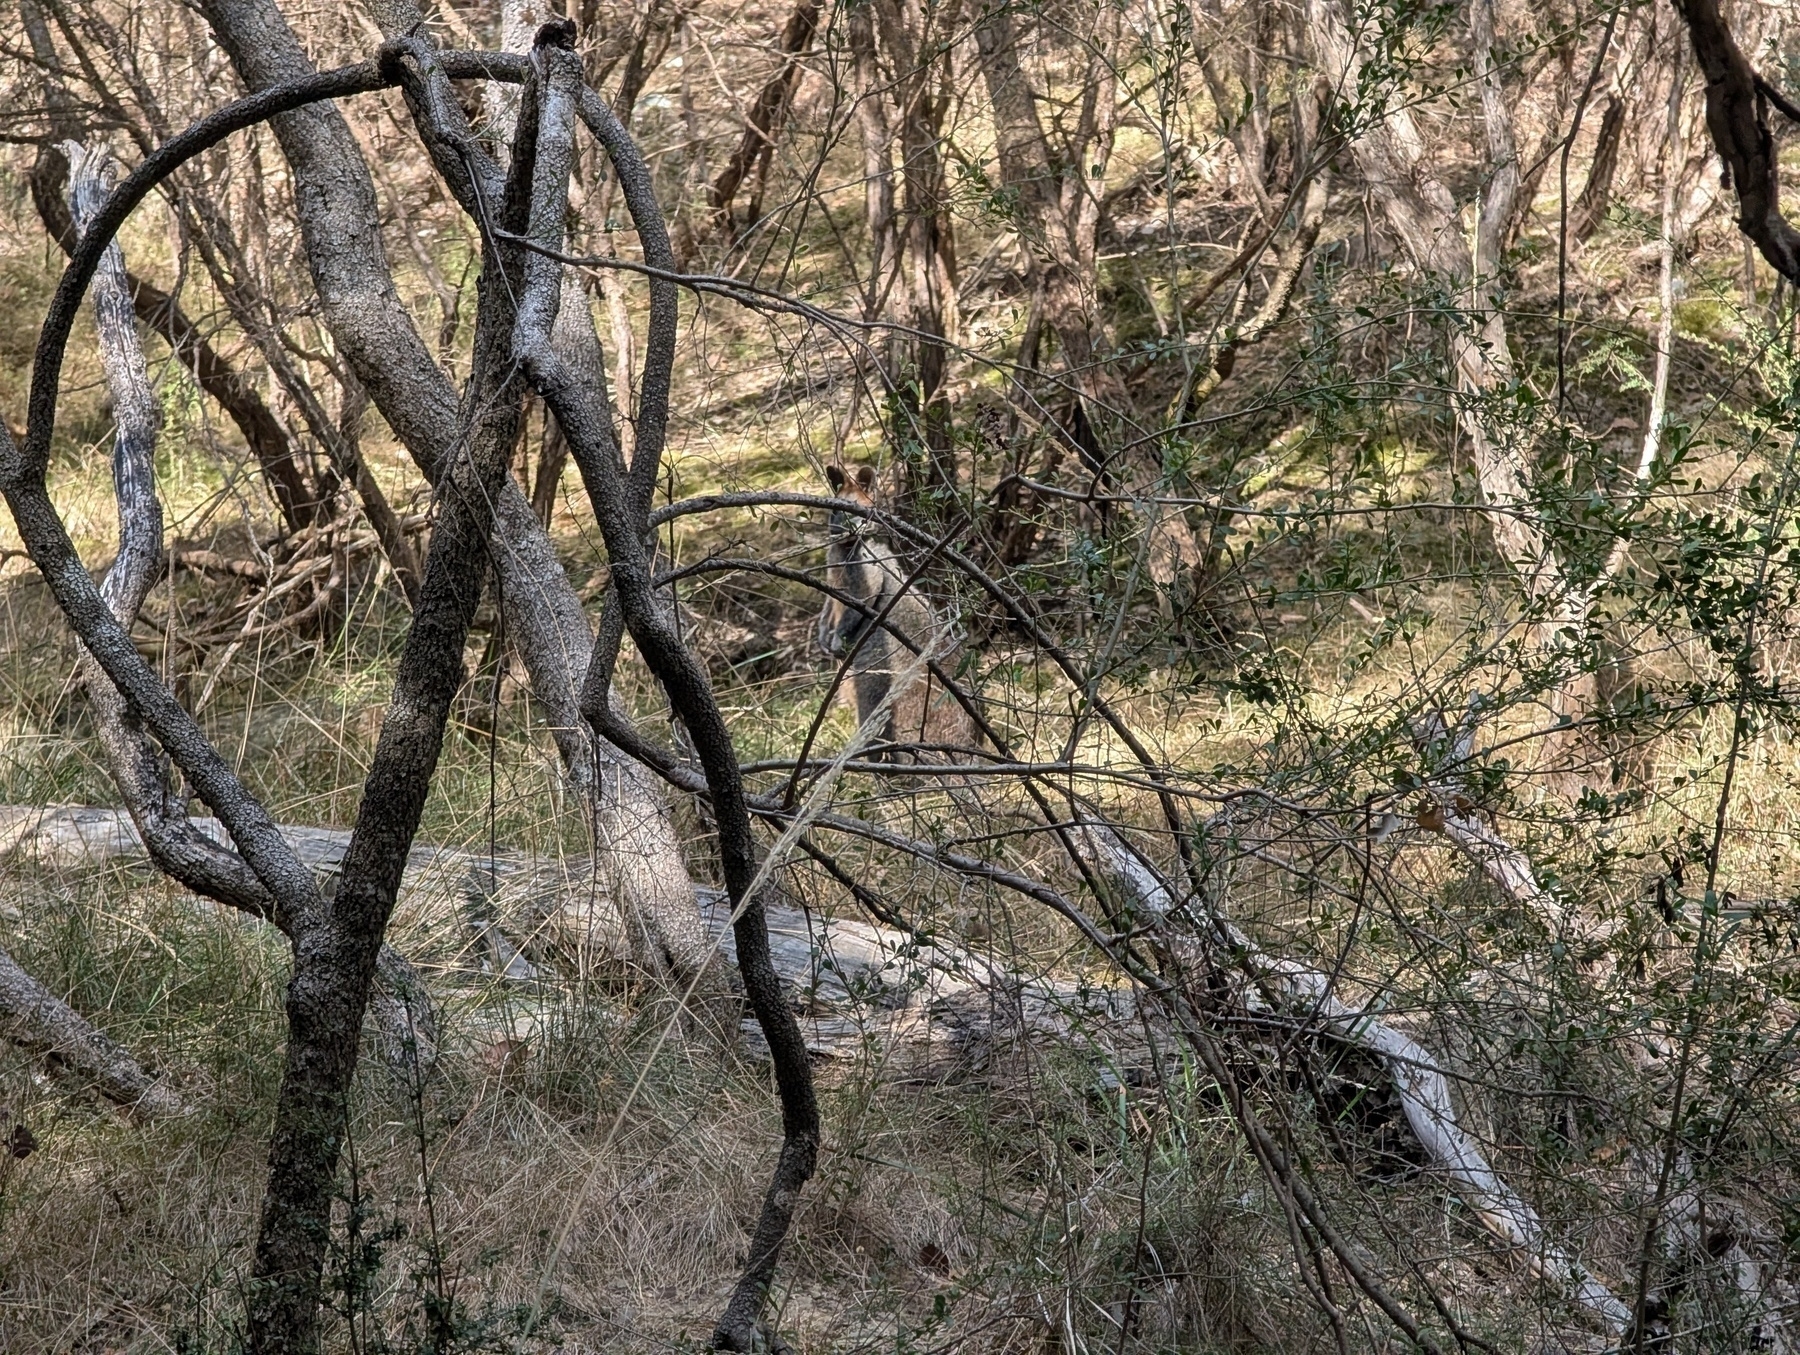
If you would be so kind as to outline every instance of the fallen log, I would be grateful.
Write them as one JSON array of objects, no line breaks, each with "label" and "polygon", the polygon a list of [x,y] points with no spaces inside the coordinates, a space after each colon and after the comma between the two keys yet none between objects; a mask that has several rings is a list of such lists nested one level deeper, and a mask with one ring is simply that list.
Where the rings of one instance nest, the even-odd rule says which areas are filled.
[{"label": "fallen log", "polygon": [[[1630,1322],[1632,1311],[1571,1252],[1550,1240],[1535,1210],[1500,1176],[1478,1144],[1459,1124],[1448,1080],[1434,1055],[1380,1014],[1380,1004],[1346,1002],[1332,977],[1300,962],[1270,956],[1204,899],[1182,908],[1169,884],[1110,826],[1090,824],[1081,831],[1081,842],[1092,864],[1146,914],[1169,921],[1168,932],[1187,969],[1202,983],[1223,978],[1245,1015],[1269,1014],[1304,1030],[1309,1029],[1372,1056],[1384,1070],[1419,1146],[1490,1232],[1522,1258],[1536,1276],[1570,1292],[1580,1306],[1608,1333],[1621,1334]],[[1222,973],[1221,953],[1235,958],[1237,973]],[[1198,913],[1186,927],[1174,924],[1185,912]],[[1488,859],[1512,863],[1506,853],[1494,853]]]},{"label": "fallen log", "polygon": [[[1127,985],[1046,975],[1027,976],[994,958],[893,928],[819,914],[783,901],[767,905],[772,957],[815,1060],[874,1062],[888,1079],[936,1080],[983,1071],[1003,1052],[1026,1044],[1057,1046],[1076,1040],[1122,1070],[1142,1067],[1149,1054],[1135,991]],[[399,921],[453,918],[461,925],[436,931],[454,938],[432,955],[414,955],[420,970],[449,980],[476,970],[527,986],[562,968],[588,973],[611,965],[626,973],[634,961],[626,925],[607,889],[607,876],[592,857],[547,858],[421,844],[410,852],[396,908]],[[117,808],[0,806],[0,859],[26,858],[50,869],[147,858],[131,815]],[[349,830],[284,824],[281,830],[297,857],[330,888],[349,841]],[[730,910],[722,891],[701,890],[701,915],[714,947],[735,968]],[[216,818],[188,819],[194,831],[223,847],[229,838]],[[754,1020],[744,1021],[744,1037],[753,1053],[761,1048]]]},{"label": "fallen log", "polygon": [[[936,944],[931,938],[854,919],[827,917],[781,901],[768,906],[771,953],[814,1059],[861,1063],[890,1080],[936,1080],[982,1072],[1010,1050],[1077,1044],[1121,1075],[1152,1066],[1145,1017],[1160,1029],[1168,1024],[1134,986],[1027,975],[977,949]],[[1216,935],[1195,936],[1167,883],[1109,826],[1089,823],[1075,838],[1087,861],[1143,912],[1168,922],[1192,973],[1224,978],[1241,1014],[1306,1029],[1369,1055],[1383,1069],[1424,1155],[1492,1233],[1544,1281],[1563,1289],[1607,1331],[1623,1331],[1631,1312],[1573,1253],[1550,1240],[1534,1208],[1506,1183],[1459,1121],[1447,1077],[1431,1052],[1368,1004],[1345,1000],[1328,976],[1302,963],[1270,956],[1214,909],[1199,920]],[[583,964],[631,964],[630,938],[591,858],[547,859],[419,844],[411,851],[400,894],[400,912],[417,918],[461,911],[463,945],[425,973],[468,972],[472,948],[488,973],[529,987],[562,955],[577,954]],[[56,868],[144,858],[145,851],[128,813],[110,808],[0,806],[0,860],[22,856]],[[282,826],[296,856],[330,883],[348,844],[347,829]],[[719,953],[735,965],[728,905],[721,891],[701,891],[702,917]],[[509,1014],[510,1038],[531,1042],[533,1021]],[[224,844],[224,828],[214,819],[194,818],[195,831]],[[1219,956],[1235,956],[1239,970],[1221,976]],[[756,1023],[745,1021],[746,1043],[756,1049]]]},{"label": "fallen log", "polygon": [[147,1071],[134,1058],[20,967],[5,950],[0,949],[0,1036],[38,1056],[55,1061],[138,1118],[156,1118],[182,1114],[185,1108],[179,1096]]}]

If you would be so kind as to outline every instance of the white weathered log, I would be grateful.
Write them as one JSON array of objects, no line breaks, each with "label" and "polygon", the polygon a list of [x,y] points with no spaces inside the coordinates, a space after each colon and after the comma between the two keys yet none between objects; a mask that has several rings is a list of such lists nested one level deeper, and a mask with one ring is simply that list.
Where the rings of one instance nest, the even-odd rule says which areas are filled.
[{"label": "white weathered log", "polygon": [[[827,918],[793,906],[771,906],[768,919],[772,957],[801,1014],[801,1027],[814,1057],[875,1062],[887,1079],[934,1081],[988,1070],[1002,1054],[1027,1046],[1046,1048],[1080,1046],[1111,1066],[1140,1068],[1149,1057],[1137,992],[1128,986],[1025,975],[976,950],[936,945],[896,930],[852,919]],[[733,955],[724,899],[715,898],[706,912],[727,956]]]},{"label": "white weathered log", "polygon": [[[1423,1046],[1377,1014],[1373,1006],[1356,1006],[1339,998],[1332,978],[1302,963],[1268,956],[1234,925],[1200,902],[1206,924],[1221,933],[1222,947],[1191,937],[1182,948],[1199,973],[1229,978],[1245,1011],[1268,1010],[1272,1003],[1284,1019],[1297,1020],[1375,1057],[1386,1071],[1416,1140],[1491,1232],[1521,1254],[1536,1274],[1571,1291],[1576,1300],[1611,1333],[1623,1332],[1631,1312],[1577,1257],[1549,1240],[1533,1208],[1499,1176],[1472,1137],[1459,1126],[1447,1079],[1435,1058]],[[1167,884],[1110,826],[1088,825],[1079,836],[1092,865],[1150,915],[1174,918],[1177,902]],[[1249,974],[1221,976],[1212,955],[1226,949],[1240,959]]]},{"label": "white weathered log", "polygon": [[[815,1057],[839,1061],[874,1060],[888,1078],[936,1080],[982,1070],[1003,1050],[1027,1043],[1047,1047],[1077,1039],[1120,1066],[1136,1066],[1147,1054],[1136,995],[1130,987],[1021,976],[1007,965],[962,948],[935,945],[905,932],[852,919],[828,917],[776,901],[767,907],[772,958],[801,1015],[802,1030]],[[556,860],[418,844],[409,854],[397,911],[436,918],[460,912],[493,973],[512,980],[534,980],[558,952],[578,957],[581,968],[635,963],[635,950],[607,886],[610,875],[587,856]],[[62,868],[144,857],[145,849],[129,813],[113,808],[0,806],[0,860],[14,855]],[[283,825],[282,831],[298,858],[330,882],[350,840],[346,829]],[[709,946],[735,966],[729,908],[721,891],[701,891],[701,914]],[[222,843],[225,830],[212,818],[193,818],[194,830]],[[755,1022],[745,1021],[746,1040],[756,1048]]]},{"label": "white weathered log", "polygon": [[1484,823],[1472,800],[1464,795],[1467,770],[1474,765],[1477,728],[1486,703],[1481,695],[1472,693],[1465,713],[1452,725],[1446,723],[1441,713],[1433,712],[1414,730],[1414,743],[1427,762],[1440,761],[1451,769],[1440,781],[1435,797],[1419,815],[1419,826],[1439,833],[1481,869],[1486,878],[1515,904],[1537,917],[1553,936],[1573,932],[1588,940],[1603,935],[1602,925],[1571,908],[1566,898],[1543,886],[1529,857],[1505,838],[1496,826]]},{"label": "white weathered log", "polygon": [[[1701,1192],[1690,1153],[1681,1149],[1674,1159],[1658,1221],[1666,1274],[1646,1295],[1647,1301],[1660,1300],[1665,1320],[1671,1311],[1668,1301],[1707,1272],[1726,1280],[1735,1291],[1747,1347],[1777,1355],[1791,1355],[1797,1344],[1792,1315],[1797,1311],[1796,1288],[1781,1261],[1783,1245],[1733,1200]],[[1644,1164],[1652,1197],[1662,1173],[1661,1154],[1647,1154]],[[1668,1334],[1652,1322],[1647,1336],[1667,1343]]]},{"label": "white weathered log", "polygon": [[1569,920],[1563,901],[1539,884],[1530,859],[1474,814],[1461,814],[1448,806],[1441,811],[1443,835],[1461,852],[1477,865],[1490,882],[1515,903],[1535,915],[1555,932]]},{"label": "white weathered log", "polygon": [[1610,1332],[1621,1332],[1630,1321],[1630,1310],[1571,1253],[1549,1240],[1534,1209],[1500,1177],[1471,1136],[1459,1126],[1447,1079],[1433,1056],[1420,1044],[1390,1024],[1377,1019],[1371,1008],[1354,1006],[1335,996],[1327,976],[1295,962],[1262,958],[1262,968],[1284,978],[1287,997],[1334,1037],[1372,1053],[1383,1062],[1416,1139],[1490,1231],[1519,1252],[1534,1272],[1556,1286],[1569,1288],[1578,1302]]},{"label": "white weathered log", "polygon": [[1452,804],[1440,806],[1437,831],[1481,870],[1484,876],[1510,900],[1537,918],[1552,936],[1587,943],[1603,943],[1616,931],[1611,923],[1573,906],[1570,900],[1540,883],[1530,858],[1496,829],[1482,822],[1475,812],[1462,813]]}]

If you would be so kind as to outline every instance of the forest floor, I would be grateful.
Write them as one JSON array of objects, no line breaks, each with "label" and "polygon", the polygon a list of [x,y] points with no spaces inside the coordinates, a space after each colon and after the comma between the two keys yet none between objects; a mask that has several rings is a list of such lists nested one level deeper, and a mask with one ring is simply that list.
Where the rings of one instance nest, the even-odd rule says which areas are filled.
[{"label": "forest floor", "polygon": [[[779,1135],[765,1066],[734,1042],[693,1036],[652,981],[566,954],[525,982],[495,974],[471,934],[466,896],[410,899],[392,937],[401,951],[430,958],[445,1054],[423,1084],[394,1073],[370,1047],[361,1065],[330,1270],[333,1349],[576,1351],[698,1349],[735,1274]],[[826,1146],[781,1268],[775,1322],[803,1350],[1329,1349],[1332,1333],[1294,1283],[1291,1238],[1216,1089],[1176,1055],[1156,1080],[1125,1079],[1074,1048],[1030,1050],[979,1075],[926,1084],[885,1078],[879,1051],[823,1067]],[[193,1113],[141,1126],[21,1054],[0,1050],[0,1109],[29,1130],[35,1150],[0,1166],[0,1348],[93,1352],[230,1350],[253,1242],[282,1043],[286,946],[273,930],[190,897],[140,864],[58,865],[15,852],[0,870],[0,945],[171,1082]],[[192,641],[243,615],[244,595],[181,575],[138,634],[278,821],[340,827],[350,821],[406,622],[393,585],[373,567],[360,574],[331,628],[238,648]],[[419,840],[469,851],[570,858],[590,849],[578,817],[567,812],[548,735],[513,672],[461,697]],[[0,569],[0,803],[40,805],[112,802],[75,676],[73,643],[23,560]],[[1300,704],[1318,739],[1416,693],[1453,659],[1483,601],[1448,585],[1404,599],[1405,637],[1336,600],[1275,604],[1283,634],[1318,677]],[[829,682],[803,595],[710,588],[683,598],[746,760],[792,754]],[[1378,1235],[1443,1238],[1422,1280],[1499,1349],[1565,1340],[1569,1322],[1522,1268],[1487,1249],[1468,1211],[1381,1155],[1339,1165],[1355,1216]],[[687,417],[672,471],[680,492],[777,487],[816,491],[823,461],[868,450],[872,428],[820,432],[793,414],[789,368],[746,369]],[[1208,679],[1206,653],[1143,655],[1115,694],[1170,766],[1210,770],[1279,762],[1268,711]],[[1644,778],[1674,791],[1594,837],[1532,837],[1538,861],[1576,890],[1631,897],[1641,852],[1705,825],[1726,715],[1656,744]],[[1500,1108],[1490,1128],[1520,1177],[1553,1173],[1563,1195],[1544,1207],[1552,1226],[1583,1238],[1590,1264],[1626,1281],[1636,1234],[1588,1210],[1612,1140],[1601,1126],[1571,1155],[1556,1110]],[[1795,766],[1785,735],[1773,730],[1745,751],[1725,869],[1739,895],[1776,895],[1794,878]],[[1065,928],[1014,915],[938,875],[887,880],[929,933],[1004,944],[1014,964],[1080,975],[1087,964]],[[269,521],[254,484],[208,457],[166,452],[159,468],[173,538],[191,547],[249,553]],[[103,565],[112,503],[95,468],[104,430],[94,385],[79,382],[56,492],[90,564]],[[817,561],[825,529],[818,517],[740,513],[666,540],[673,561],[741,547],[766,559]],[[1463,861],[1414,833],[1403,872],[1435,909],[1472,907],[1495,954],[1511,964],[1522,945]],[[554,527],[573,579],[590,598],[603,580],[599,548],[569,478]],[[1323,955],[1344,926],[1274,892],[1257,921]],[[1428,499],[1449,472],[1438,454],[1397,441],[1382,448],[1389,486]],[[990,635],[983,651],[998,708],[1028,710],[1034,675]],[[932,830],[956,807],[928,796],[865,794],[857,810]],[[822,913],[855,909],[822,878],[796,873],[793,892]],[[709,870],[707,825],[681,807],[696,875]],[[660,722],[650,684],[630,668],[623,678],[641,718]],[[1455,535],[1426,523],[1400,549],[1456,551]],[[841,700],[824,723],[824,746],[841,746],[855,721]],[[1298,462],[1271,466],[1299,501],[1312,487]],[[376,441],[376,465],[402,496],[398,453]],[[1405,966],[1405,932],[1362,936]],[[491,640],[486,619],[467,653],[474,672]],[[1112,752],[1096,735],[1081,751],[1104,764]],[[179,434],[199,415],[170,411]]]}]

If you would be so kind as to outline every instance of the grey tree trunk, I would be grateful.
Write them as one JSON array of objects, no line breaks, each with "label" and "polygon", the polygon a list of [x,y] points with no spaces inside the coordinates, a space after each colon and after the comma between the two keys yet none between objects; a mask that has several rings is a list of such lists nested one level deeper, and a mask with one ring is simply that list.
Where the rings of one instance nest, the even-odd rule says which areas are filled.
[{"label": "grey tree trunk", "polygon": [[[608,610],[582,695],[582,716],[649,767],[666,760],[617,714],[609,684],[623,629],[627,629],[691,738],[718,826],[720,864],[733,910],[733,931],[745,994],[770,1051],[784,1126],[781,1150],[751,1239],[742,1273],[711,1339],[714,1348],[749,1351],[766,1343],[760,1316],[803,1187],[812,1175],[823,1133],[806,1045],[772,959],[764,896],[770,890],[759,857],[736,747],[705,670],[681,636],[651,570],[650,510],[666,431],[677,316],[673,286],[665,278],[653,284],[635,451],[628,467],[621,457],[616,425],[603,383],[570,362],[553,338],[563,292],[563,265],[554,259],[564,245],[569,160],[576,112],[607,151],[650,263],[671,272],[673,252],[643,157],[609,108],[582,85],[578,59],[545,46],[546,27],[533,63],[543,79],[543,157],[561,154],[560,179],[545,171],[533,196],[530,234],[533,244],[513,344],[518,363],[564,430],[603,535],[612,567]],[[428,146],[435,141],[430,127],[422,126]]]},{"label": "grey tree trunk", "polygon": [[1100,439],[1110,379],[1096,361],[1098,318],[1095,295],[1100,204],[1098,191],[1113,145],[1115,62],[1108,44],[1116,44],[1117,29],[1103,26],[1093,49],[1072,53],[1088,65],[1080,109],[1061,146],[1053,150],[1044,131],[1036,93],[1022,63],[1012,5],[993,3],[982,6],[973,24],[979,64],[995,119],[997,155],[1002,182],[1017,195],[1019,233],[1044,320],[1056,335],[1072,399],[1066,402],[1064,437],[1096,474],[1103,469],[1107,455]]},{"label": "grey tree trunk", "polygon": [[[463,651],[488,571],[495,499],[521,430],[525,389],[511,351],[515,300],[522,282],[522,249],[503,241],[527,221],[533,190],[537,125],[528,93],[513,146],[512,169],[492,216],[500,228],[484,242],[472,370],[459,418],[461,451],[439,476],[439,512],[420,591],[337,888],[296,938],[294,975],[287,994],[288,1048],[270,1148],[269,1173],[247,1307],[250,1349],[270,1355],[316,1350],[323,1264],[330,1234],[333,1182],[347,1120],[349,1084],[357,1062],[360,1020],[376,971],[377,957],[433,777],[452,700],[465,679]],[[416,98],[421,73],[399,67],[395,72]]]},{"label": "grey tree trunk", "polygon": [[[863,133],[868,218],[872,255],[865,313],[882,314],[893,294],[909,333],[889,335],[882,379],[894,396],[907,427],[890,430],[891,440],[908,455],[902,462],[905,494],[914,502],[955,488],[957,469],[949,403],[944,392],[947,370],[947,341],[956,331],[955,251],[941,140],[943,123],[950,105],[950,34],[945,11],[913,0],[878,0],[869,6],[852,6],[846,16],[847,37],[861,85],[857,114]],[[898,194],[894,181],[898,153]]]},{"label": "grey tree trunk", "polygon": [[[709,191],[709,200],[717,223],[724,231],[729,245],[735,242],[740,227],[753,226],[760,217],[763,188],[784,117],[801,74],[801,59],[813,40],[821,14],[821,0],[799,0],[782,30],[778,46],[783,58],[776,74],[766,82],[744,116],[745,128],[738,146]],[[753,179],[750,200],[742,222],[733,217],[734,199],[747,178]]]},{"label": "grey tree trunk", "polygon": [[[510,476],[501,485],[495,507],[496,557],[507,630],[517,645],[568,775],[641,944],[640,961],[649,971],[716,987],[715,965],[667,801],[648,773],[589,731],[578,702],[593,636],[581,604],[531,503]],[[374,185],[353,134],[336,109],[324,103],[282,115],[273,124],[295,180],[302,233],[324,320],[358,380],[423,472],[436,483],[458,436],[455,391],[422,342],[395,290],[382,244]],[[273,0],[206,0],[203,10],[246,85],[254,92],[314,70]],[[586,325],[559,325],[558,338],[583,348],[571,358],[584,371],[603,372],[590,319]],[[398,4],[377,11],[391,33],[412,27]],[[570,317],[586,315],[585,301]]]}]

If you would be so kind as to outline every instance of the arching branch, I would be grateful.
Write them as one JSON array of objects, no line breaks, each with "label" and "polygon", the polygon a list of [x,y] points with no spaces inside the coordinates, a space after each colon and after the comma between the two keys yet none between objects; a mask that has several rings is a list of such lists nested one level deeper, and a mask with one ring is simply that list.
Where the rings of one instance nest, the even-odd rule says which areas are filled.
[{"label": "arching branch", "polygon": [[[783,1115],[783,1146],[751,1240],[745,1268],[712,1338],[716,1348],[746,1351],[757,1345],[764,1300],[803,1185],[813,1174],[822,1130],[805,1043],[771,960],[756,843],[732,737],[703,667],[680,636],[655,586],[645,542],[668,410],[668,364],[674,340],[673,288],[665,283],[653,299],[635,453],[628,473],[623,465],[603,388],[571,371],[556,350],[551,336],[562,291],[562,265],[538,250],[530,254],[513,347],[526,373],[563,430],[597,516],[609,556],[616,611],[683,722],[699,754],[718,824],[721,861],[735,920],[734,939],[747,997],[771,1051]],[[542,163],[527,234],[553,250],[561,241],[581,69],[573,55],[540,45],[544,66]],[[659,264],[673,262],[644,164],[630,139],[600,100],[580,100],[580,115],[607,148],[650,257]],[[618,632],[603,625],[582,710],[600,734],[616,742],[629,733],[604,686]]]}]

